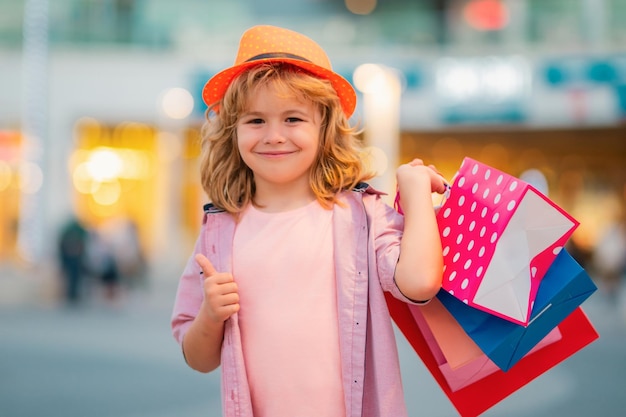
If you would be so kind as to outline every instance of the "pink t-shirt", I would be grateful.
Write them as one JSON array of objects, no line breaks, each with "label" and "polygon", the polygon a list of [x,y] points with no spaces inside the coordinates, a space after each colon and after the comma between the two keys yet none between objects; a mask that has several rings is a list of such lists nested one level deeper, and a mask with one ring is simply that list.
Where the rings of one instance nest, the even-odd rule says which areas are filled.
[{"label": "pink t-shirt", "polygon": [[239,314],[244,357],[255,417],[317,416],[344,417],[345,411],[340,359],[332,232],[332,210],[325,210],[315,201],[301,208],[281,213],[265,213],[251,206],[245,211],[236,227],[233,246],[233,274],[238,285],[241,308]]}]

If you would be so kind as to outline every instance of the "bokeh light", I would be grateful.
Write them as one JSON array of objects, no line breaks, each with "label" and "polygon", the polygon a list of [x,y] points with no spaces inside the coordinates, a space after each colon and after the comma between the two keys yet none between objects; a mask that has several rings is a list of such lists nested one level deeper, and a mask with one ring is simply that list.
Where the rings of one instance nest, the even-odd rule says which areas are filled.
[{"label": "bokeh light", "polygon": [[162,95],[160,105],[163,112],[169,118],[177,120],[181,120],[189,117],[193,110],[194,106],[194,100],[192,94],[187,90],[183,88],[171,88]]},{"label": "bokeh light", "polygon": [[377,4],[377,0],[345,0],[345,4],[347,9],[352,13],[359,15],[367,15],[372,13],[376,8]]},{"label": "bokeh light", "polygon": [[356,68],[353,78],[356,88],[363,93],[372,94],[382,91],[388,86],[386,73],[384,68],[379,65],[367,63],[369,64],[363,64]]},{"label": "bokeh light", "polygon": [[469,25],[478,30],[485,31],[493,31],[502,29],[509,23],[509,13],[505,3],[499,0],[471,0],[464,6],[463,14],[466,21]]},{"label": "bokeh light", "polygon": [[86,169],[90,177],[94,180],[100,182],[113,179],[119,176],[123,168],[122,160],[121,159],[117,152],[107,148],[98,148],[91,153],[87,162]]}]

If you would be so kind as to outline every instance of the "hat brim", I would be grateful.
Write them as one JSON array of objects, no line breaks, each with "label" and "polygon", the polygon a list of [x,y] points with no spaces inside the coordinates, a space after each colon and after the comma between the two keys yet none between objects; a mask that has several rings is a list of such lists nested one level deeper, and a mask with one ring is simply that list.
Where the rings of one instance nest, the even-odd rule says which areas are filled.
[{"label": "hat brim", "polygon": [[280,59],[273,58],[261,59],[239,64],[221,71],[214,75],[204,86],[202,92],[203,101],[210,106],[222,99],[226,91],[234,79],[243,72],[248,69],[262,64],[276,62],[285,62],[303,69],[319,77],[329,81],[337,93],[343,110],[346,116],[349,117],[353,114],[356,107],[356,93],[353,86],[343,77],[333,71],[309,62],[297,59],[281,57]]}]

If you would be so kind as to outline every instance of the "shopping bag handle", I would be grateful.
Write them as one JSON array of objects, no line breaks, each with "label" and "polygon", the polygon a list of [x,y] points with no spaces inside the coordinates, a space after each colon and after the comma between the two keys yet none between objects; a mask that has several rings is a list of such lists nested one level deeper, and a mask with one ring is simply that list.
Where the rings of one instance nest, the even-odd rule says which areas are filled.
[{"label": "shopping bag handle", "polygon": [[438,206],[439,207],[443,206],[447,200],[450,196],[451,190],[451,186],[449,183],[445,182],[444,185],[445,190],[442,194],[441,200]]}]

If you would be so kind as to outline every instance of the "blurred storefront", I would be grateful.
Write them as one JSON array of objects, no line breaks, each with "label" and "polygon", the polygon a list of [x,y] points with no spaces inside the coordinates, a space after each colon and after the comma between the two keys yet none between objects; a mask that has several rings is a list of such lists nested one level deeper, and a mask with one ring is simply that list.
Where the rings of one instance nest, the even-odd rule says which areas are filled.
[{"label": "blurred storefront", "polygon": [[136,225],[145,247],[149,249],[154,234],[153,229],[158,211],[149,209],[157,206],[159,155],[156,129],[148,125],[137,123],[123,123],[111,126],[104,125],[95,120],[86,119],[77,122],[75,132],[75,149],[70,158],[68,166],[73,186],[72,198],[75,215],[86,225],[93,228],[98,228],[111,219],[121,218],[126,219]]}]

